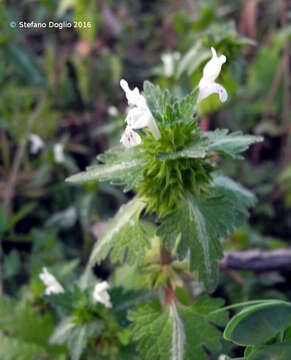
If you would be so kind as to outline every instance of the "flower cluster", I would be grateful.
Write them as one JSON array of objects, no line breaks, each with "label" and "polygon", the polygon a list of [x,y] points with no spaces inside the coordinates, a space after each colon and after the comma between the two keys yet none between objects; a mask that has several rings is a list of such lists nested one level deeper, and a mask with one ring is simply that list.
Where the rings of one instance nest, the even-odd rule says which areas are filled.
[{"label": "flower cluster", "polygon": [[[65,291],[63,287],[56,279],[47,269],[45,266],[42,273],[39,276],[42,281],[46,287],[45,291],[45,295],[48,295],[64,293]],[[108,282],[104,281],[103,282],[97,283],[95,286],[92,297],[94,303],[102,303],[105,307],[110,308],[112,307],[112,304],[110,300],[110,296],[107,292],[110,286],[109,286]]]},{"label": "flower cluster", "polygon": [[[135,130],[141,129],[146,127],[150,129],[153,135],[156,140],[161,137],[160,131],[150,110],[147,105],[145,97],[140,92],[138,88],[130,89],[128,83],[122,78],[120,85],[124,91],[130,107],[129,111],[125,120],[127,124],[126,128],[122,136],[120,141],[125,147],[130,148],[141,144],[142,140],[139,134]],[[227,93],[224,87],[218,83],[214,82],[220,73],[222,65],[226,62],[226,57],[222,55],[218,57],[215,49],[211,46],[212,57],[206,64],[203,70],[203,75],[198,85],[199,89],[198,103],[213,93],[218,93],[221,102],[225,102],[228,97]],[[170,64],[169,58],[165,55],[162,59],[166,67],[167,64],[168,73],[173,71],[172,61]]]},{"label": "flower cluster", "polygon": [[133,130],[141,129],[147,127],[150,129],[156,139],[160,139],[160,132],[156,124],[151,112],[148,107],[144,96],[140,94],[138,88],[130,89],[127,82],[123,79],[119,82],[126,95],[128,103],[131,107],[127,115],[126,120],[127,125],[125,130],[121,138],[121,142],[124,146],[129,148],[141,144],[141,138],[138,133]]}]

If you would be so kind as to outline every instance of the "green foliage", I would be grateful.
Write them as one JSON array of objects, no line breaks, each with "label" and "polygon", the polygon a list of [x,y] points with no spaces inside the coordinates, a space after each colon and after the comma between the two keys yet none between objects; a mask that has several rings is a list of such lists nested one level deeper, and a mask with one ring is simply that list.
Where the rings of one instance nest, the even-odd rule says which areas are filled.
[{"label": "green foliage", "polygon": [[[290,37],[290,26],[278,30],[286,14],[283,7],[287,1],[235,2],[228,0],[171,1],[170,7],[166,2],[121,0],[98,1],[72,0],[40,1],[0,3],[1,82],[0,121],[3,129],[0,136],[1,180],[0,196],[6,207],[0,210],[0,262],[3,270],[0,276],[0,292],[15,297],[18,301],[3,296],[0,300],[0,358],[4,360],[91,360],[160,359],[165,360],[220,359],[221,352],[231,354],[234,346],[225,342],[220,348],[220,330],[226,323],[226,314],[220,300],[199,296],[206,289],[212,291],[217,283],[217,259],[222,256],[221,239],[226,249],[244,249],[253,246],[263,249],[281,245],[289,227],[289,217],[284,215],[282,191],[277,191],[273,175],[282,170],[279,153],[283,153],[288,125],[286,118],[288,78],[282,57]],[[230,338],[247,346],[243,360],[290,360],[290,303],[273,303],[271,309],[251,306],[246,316],[239,314],[233,319]],[[152,78],[160,87],[144,82],[144,95],[162,136],[156,141],[148,129],[138,131],[143,145],[128,150],[120,145],[95,158],[96,153],[118,143],[121,130],[124,126],[125,98],[118,85],[120,77],[128,79],[131,87],[140,85],[145,78]],[[236,284],[226,271],[218,289],[228,300],[277,296],[287,300],[291,293],[283,283],[285,275],[240,273]],[[210,45],[228,58],[218,81],[227,89],[229,100],[222,106],[217,93],[197,104],[198,88],[203,66],[211,56]],[[126,262],[114,279],[109,275],[112,310],[93,302],[94,276],[87,270],[107,257],[114,263]],[[66,289],[64,293],[39,297],[45,288],[36,277],[43,265],[52,269]],[[43,22],[82,21],[82,27],[61,30],[46,28],[19,29],[8,24],[23,19]],[[256,203],[250,192],[215,170],[222,167],[228,176],[237,179],[253,190],[260,200],[251,227],[235,230],[247,219],[249,207]],[[250,161],[238,162],[242,152],[262,139],[257,136],[241,134],[240,129],[256,134],[268,134],[267,142],[247,154]],[[161,54],[177,52],[170,77],[161,65]],[[283,172],[281,185],[288,194],[284,199],[289,205],[290,166]],[[33,132],[43,139],[43,148],[32,154],[30,136]],[[92,246],[92,235],[97,241],[82,281],[77,281]],[[110,222],[103,234],[104,222],[116,207],[129,200]],[[65,144],[63,161],[57,161],[53,151],[58,143]],[[95,267],[96,274],[106,276],[113,268],[108,264]],[[70,183],[88,183],[78,190],[62,182],[67,175]],[[124,195],[109,183],[138,194],[132,201],[132,193]],[[238,34],[247,34],[258,41],[258,49],[250,47],[254,42]],[[223,111],[200,119],[196,116],[214,111],[223,106]],[[113,104],[120,115],[112,116],[108,110]],[[86,172],[71,176],[88,165]],[[128,310],[133,323],[129,329]],[[234,17],[240,29],[235,28]],[[206,286],[198,282],[199,277]]]},{"label": "green foliage", "polygon": [[10,58],[13,66],[15,67],[15,71],[17,72],[19,77],[24,79],[34,85],[44,85],[45,79],[43,73],[41,69],[30,52],[27,47],[20,43],[21,44],[10,44],[7,50],[7,54]]},{"label": "green foliage", "polygon": [[66,181],[74,183],[80,183],[94,180],[103,181],[109,181],[116,185],[126,184],[125,191],[129,191],[130,189],[135,188],[143,177],[142,171],[143,169],[143,160],[140,151],[137,149],[124,150],[126,149],[118,147],[108,151],[104,154],[98,157],[99,160],[105,163],[104,165],[89,166],[86,171],[69,177]]},{"label": "green foliage", "polygon": [[218,274],[217,260],[222,256],[222,249],[219,240],[234,230],[238,226],[242,224],[248,214],[247,207],[254,205],[254,198],[249,192],[236,183],[225,177],[217,176],[211,184],[210,189],[211,194],[207,199],[198,200],[190,195],[186,196],[182,205],[179,209],[173,212],[163,219],[157,233],[163,240],[163,244],[170,250],[176,250],[180,259],[185,258],[190,249],[190,270],[195,269],[199,271],[199,275],[205,284],[208,290],[213,290],[217,284]]},{"label": "green foliage", "polygon": [[225,330],[224,335],[225,338],[241,345],[255,345],[262,344],[273,338],[278,334],[285,331],[283,330],[291,325],[291,305],[290,303],[278,300],[270,300],[257,305],[250,306],[243,310],[238,314],[234,316],[228,324]]},{"label": "green foliage", "polygon": [[[138,187],[138,194],[147,198],[147,212],[154,211],[160,216],[165,215],[179,206],[185,192],[194,193],[198,196],[207,194],[207,189],[205,185],[209,182],[211,178],[210,174],[213,170],[212,165],[202,159],[205,155],[205,149],[202,148],[203,144],[199,137],[199,131],[194,121],[186,123],[176,123],[161,129],[161,138],[157,143],[151,135],[146,137],[143,144],[145,161],[144,177]],[[185,143],[192,147],[188,154],[184,149]]]},{"label": "green foliage", "polygon": [[132,322],[131,331],[133,339],[138,345],[143,360],[166,360],[170,358],[182,360],[195,360],[206,359],[206,355],[203,349],[205,346],[208,350],[216,352],[220,350],[220,331],[213,324],[220,326],[224,325],[228,318],[226,312],[221,312],[218,316],[212,313],[224,303],[221,299],[211,299],[207,297],[201,297],[195,304],[190,307],[186,307],[173,303],[170,304],[164,309],[156,302],[141,305],[135,310],[130,313],[129,317]]},{"label": "green foliage", "polygon": [[41,347],[31,343],[18,339],[5,336],[0,334],[0,358],[3,360],[36,360],[47,359],[47,356],[45,352]]},{"label": "green foliage", "polygon": [[228,134],[229,131],[225,129],[218,129],[213,132],[205,132],[206,137],[210,140],[210,144],[207,149],[214,151],[230,157],[234,159],[242,159],[242,156],[238,154],[248,149],[250,145],[258,142],[262,142],[263,138],[259,136],[247,135],[243,135],[240,131]]},{"label": "green foliage", "polygon": [[16,338],[42,347],[49,351],[53,351],[53,347],[48,344],[48,339],[54,327],[52,318],[48,313],[43,316],[36,310],[31,307],[29,303],[18,304],[13,300],[7,297],[0,297],[0,330],[7,332],[11,336]]},{"label": "green foliage", "polygon": [[88,329],[86,325],[82,325],[78,326],[75,326],[71,333],[68,343],[68,348],[70,349],[70,353],[72,358],[72,360],[79,360],[81,355],[83,351],[86,346],[88,339]]},{"label": "green foliage", "polygon": [[[49,338],[54,328],[53,320],[49,312],[42,315],[27,302],[19,303],[7,297],[0,297],[0,358],[4,360],[16,360],[45,359],[49,356],[48,354],[56,355],[61,353],[63,348],[49,343]],[[3,331],[3,337],[1,334]]]},{"label": "green foliage", "polygon": [[138,306],[137,309],[130,313],[129,318],[133,323],[131,331],[133,339],[138,345],[142,359],[147,360],[166,360],[170,359],[171,355],[173,324],[173,320],[170,316],[170,312],[169,308],[162,310],[161,305],[156,301],[154,302]]},{"label": "green foliage", "polygon": [[252,354],[245,359],[247,360],[267,360],[271,359],[278,360],[288,360],[290,359],[291,347],[291,340],[289,340],[284,342],[271,345],[268,345],[260,346],[254,350],[254,352],[250,353]]},{"label": "green foliage", "polygon": [[90,259],[90,264],[93,265],[97,262],[99,262],[106,257],[111,250],[110,256],[113,261],[117,261],[124,260],[126,254],[127,258],[127,261],[130,265],[136,261],[141,261],[144,256],[144,249],[149,246],[145,230],[139,221],[140,214],[146,205],[144,199],[136,198],[125,205],[123,205],[115,216],[108,224],[104,234],[99,238],[93,249]]}]

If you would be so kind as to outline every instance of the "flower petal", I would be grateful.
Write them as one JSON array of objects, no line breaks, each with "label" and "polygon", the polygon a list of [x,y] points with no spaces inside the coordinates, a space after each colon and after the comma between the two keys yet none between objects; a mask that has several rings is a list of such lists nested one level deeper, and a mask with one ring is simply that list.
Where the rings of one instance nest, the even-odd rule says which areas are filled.
[{"label": "flower petal", "polygon": [[141,137],[134,131],[130,125],[127,125],[127,126],[120,140],[120,141],[125,147],[130,148],[141,144],[142,142]]},{"label": "flower petal", "polygon": [[124,91],[129,105],[142,106],[146,106],[146,101],[143,95],[141,95],[138,88],[134,88],[133,90],[130,89],[128,84],[126,80],[122,79],[120,81],[120,85]]},{"label": "flower petal", "polygon": [[200,91],[198,99],[198,103],[199,102],[211,95],[211,94],[216,93],[218,94],[221,102],[225,102],[227,100],[228,96],[227,92],[223,86],[217,83],[213,82],[204,82],[202,86],[200,86]]},{"label": "flower petal", "polygon": [[43,269],[43,271],[39,276],[41,280],[45,285],[46,286],[45,293],[47,295],[55,294],[64,293],[64,289],[62,286],[51,273],[50,274],[45,266]]},{"label": "flower petal", "polygon": [[136,107],[134,108],[129,110],[126,120],[127,124],[130,126],[134,129],[140,129],[148,126],[152,116],[148,108],[144,107]]},{"label": "flower petal", "polygon": [[110,286],[109,286],[108,282],[104,281],[103,282],[96,284],[96,285],[93,292],[93,300],[95,303],[98,302],[102,303],[106,306],[104,307],[111,308],[112,306],[112,304],[110,300],[110,297],[107,291],[108,290]]},{"label": "flower petal", "polygon": [[226,62],[226,56],[222,55],[218,57],[217,56],[216,50],[212,47],[211,49],[212,53],[212,58],[208,61],[204,67],[203,72],[203,76],[200,82],[201,83],[208,81],[210,81],[214,82],[220,73],[222,65],[222,64]]}]

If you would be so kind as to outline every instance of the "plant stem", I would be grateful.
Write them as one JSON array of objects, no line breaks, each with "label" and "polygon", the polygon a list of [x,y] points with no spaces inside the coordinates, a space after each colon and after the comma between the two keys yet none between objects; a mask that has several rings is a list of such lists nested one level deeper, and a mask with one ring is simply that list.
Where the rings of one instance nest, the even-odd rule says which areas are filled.
[{"label": "plant stem", "polygon": [[166,265],[170,264],[171,258],[171,254],[167,249],[163,248],[161,248],[160,253],[160,264],[162,265]]}]

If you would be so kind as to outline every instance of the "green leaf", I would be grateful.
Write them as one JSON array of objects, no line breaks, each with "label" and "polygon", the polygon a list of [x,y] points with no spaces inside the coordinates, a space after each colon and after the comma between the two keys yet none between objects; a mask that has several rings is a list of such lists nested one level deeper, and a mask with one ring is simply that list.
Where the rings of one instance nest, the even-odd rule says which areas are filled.
[{"label": "green leaf", "polygon": [[206,60],[211,57],[211,52],[210,54],[209,48],[205,47],[201,42],[196,42],[196,43],[183,57],[180,62],[178,66],[176,77],[178,78],[183,74],[181,73],[187,72],[188,75],[190,75]]},{"label": "green leaf", "polygon": [[86,346],[89,336],[88,326],[86,325],[78,325],[73,328],[71,332],[69,341],[68,342],[68,346],[72,360],[79,360],[83,351]]},{"label": "green leaf", "polygon": [[206,360],[207,357],[203,348],[204,347],[211,351],[216,353],[221,350],[221,346],[220,342],[221,336],[221,331],[216,328],[213,324],[220,326],[223,326],[227,322],[228,316],[226,312],[220,313],[219,316],[213,316],[212,312],[223,305],[224,301],[221,299],[212,299],[206,296],[199,299],[193,306],[189,307],[177,306],[177,312],[179,319],[183,325],[185,335],[184,346],[184,357],[181,359],[188,360]]},{"label": "green leaf", "polygon": [[27,303],[18,304],[13,300],[7,297],[0,297],[0,330],[7,332],[10,336],[17,337],[23,340],[45,347],[49,351],[51,346],[48,346],[48,339],[53,329],[54,325],[51,316],[47,312],[43,317]]},{"label": "green leaf", "polygon": [[165,102],[165,98],[162,91],[159,87],[154,85],[150,82],[149,81],[145,81],[143,85],[144,96],[145,96],[148,108],[149,108],[153,116],[157,122],[161,122],[162,120],[162,115],[164,111]]},{"label": "green leaf", "polygon": [[207,150],[208,140],[203,137],[199,135],[194,136],[193,134],[193,139],[189,145],[182,150],[173,153],[159,152],[156,157],[163,161],[170,159],[185,158],[185,157],[190,158],[204,158],[207,154]]},{"label": "green leaf", "polygon": [[125,323],[126,325],[127,319],[126,321],[128,310],[132,308],[139,303],[143,302],[153,296],[148,291],[136,290],[126,290],[120,286],[114,286],[110,291],[110,298],[113,305],[112,311],[115,315],[117,320],[123,327]]},{"label": "green leaf", "polygon": [[136,342],[141,355],[141,359],[146,360],[206,360],[207,357],[203,348],[206,347],[208,350],[217,352],[220,351],[220,345],[221,333],[214,325],[223,326],[227,321],[228,317],[226,311],[214,316],[211,313],[223,304],[223,300],[219,299],[211,299],[205,296],[201,298],[191,307],[186,307],[172,303],[163,309],[158,302],[154,302],[138,306],[134,311],[129,314],[129,318],[133,323],[131,327],[132,338]]},{"label": "green leaf", "polygon": [[1,239],[3,234],[8,230],[8,220],[5,213],[4,208],[0,207],[0,239]]},{"label": "green leaf", "polygon": [[[208,215],[201,212],[201,204],[189,195],[179,209],[169,214],[164,220],[158,230],[158,235],[162,237],[165,245],[170,251],[175,248],[178,239],[177,253],[180,259],[185,258],[190,249],[190,270],[198,270],[200,277],[209,291],[214,290],[218,279],[218,270],[217,259],[222,258],[222,250],[216,233],[211,232],[211,223],[208,227]],[[228,203],[217,201],[212,204],[213,209],[210,210],[215,213],[225,209]]]},{"label": "green leaf", "polygon": [[42,85],[46,82],[42,71],[34,59],[35,59],[35,55],[34,57],[23,44],[19,43],[20,44],[11,44],[8,49],[9,56],[11,60],[11,62],[14,66],[19,75],[23,77],[32,84],[37,85]]},{"label": "green leaf", "polygon": [[256,349],[246,360],[290,360],[291,348],[291,340],[280,343],[269,345],[261,346]]},{"label": "green leaf", "polygon": [[14,249],[9,254],[4,257],[3,272],[3,276],[1,273],[0,275],[0,279],[6,279],[10,277],[14,276],[19,273],[21,268],[21,264],[20,255],[18,251]]},{"label": "green leaf", "polygon": [[222,175],[219,173],[215,173],[213,176],[213,181],[211,185],[212,192],[214,196],[226,198],[232,204],[235,209],[234,218],[235,218],[234,225],[230,230],[231,232],[235,228],[240,226],[244,224],[246,218],[249,214],[248,212],[248,208],[253,207],[256,203],[256,198],[253,194],[238,183],[227,177]]},{"label": "green leaf", "polygon": [[131,201],[121,207],[113,219],[109,221],[106,229],[103,235],[98,240],[93,249],[90,259],[90,263],[92,266],[97,262],[99,262],[106,257],[111,250],[110,256],[112,261],[123,261],[126,254],[128,263],[131,264],[142,261],[144,254],[144,249],[148,247],[148,243],[145,230],[139,221],[140,214],[146,205],[144,200],[136,197]]},{"label": "green leaf", "polygon": [[131,329],[132,337],[133,341],[137,342],[141,357],[142,360],[169,360],[171,357],[173,319],[170,316],[169,307],[163,310],[157,301],[148,304],[144,304],[139,306],[129,314],[129,320],[133,322]]},{"label": "green leaf", "polygon": [[18,222],[24,218],[31,212],[36,208],[37,204],[36,202],[29,202],[22,206],[19,211],[11,217],[9,221],[8,226],[9,229],[13,229],[13,228]]},{"label": "green leaf", "polygon": [[213,132],[204,132],[205,136],[210,140],[210,144],[207,149],[209,150],[221,153],[232,158],[240,159],[243,157],[238,154],[248,149],[251,144],[256,143],[263,141],[263,138],[259,136],[248,135],[244,135],[239,131],[232,133],[228,134],[228,129],[218,129]]},{"label": "green leaf", "polygon": [[241,345],[254,345],[263,344],[281,332],[287,327],[291,325],[291,304],[280,300],[274,300],[270,301],[266,301],[265,303],[251,306],[243,310],[232,318],[228,324],[224,332],[224,337],[229,340]]},{"label": "green leaf", "polygon": [[[67,291],[63,293],[62,293],[46,295],[43,296],[44,299],[53,306],[57,308],[63,312],[69,314],[73,311],[74,307],[74,304],[76,300],[77,295],[73,294],[75,293],[71,291]],[[76,289],[75,287],[74,290]]]},{"label": "green leaf", "polygon": [[66,317],[58,324],[50,338],[50,343],[53,344],[57,344],[61,345],[68,341],[70,337],[72,330],[77,325],[73,323],[73,318],[71,317]]},{"label": "green leaf", "polygon": [[175,249],[180,259],[185,258],[190,250],[190,270],[197,270],[208,291],[214,290],[218,279],[218,269],[217,260],[222,257],[222,251],[219,239],[225,237],[238,226],[242,225],[248,214],[247,208],[255,203],[255,199],[250,192],[226,177],[220,176],[216,176],[210,187],[211,195],[209,198],[199,200],[190,195],[186,196],[184,201],[179,209],[169,214],[162,222],[157,233],[163,240],[166,247],[171,251]]},{"label": "green leaf", "polygon": [[0,333],[0,356],[1,360],[38,360],[46,358],[46,354],[43,348],[34,344],[17,339],[5,336]]},{"label": "green leaf", "polygon": [[108,181],[116,185],[121,185],[126,184],[124,191],[128,191],[136,187],[143,178],[143,166],[144,160],[142,159],[140,149],[135,148],[124,150],[124,147],[117,147],[99,156],[98,159],[105,163],[104,165],[97,165],[88,167],[86,171],[72,176],[66,179],[67,182],[76,183],[81,183],[94,180],[103,181]]},{"label": "green leaf", "polygon": [[186,122],[191,121],[195,112],[196,105],[199,92],[199,90],[196,86],[189,95],[185,96],[178,104],[178,112],[179,120]]}]

